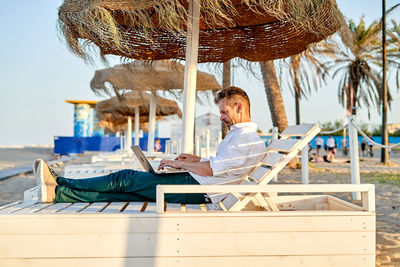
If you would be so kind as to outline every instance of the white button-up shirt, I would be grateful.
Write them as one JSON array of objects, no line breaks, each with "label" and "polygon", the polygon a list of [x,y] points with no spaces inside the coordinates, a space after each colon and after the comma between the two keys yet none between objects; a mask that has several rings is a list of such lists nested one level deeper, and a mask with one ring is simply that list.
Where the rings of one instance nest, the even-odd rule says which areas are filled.
[{"label": "white button-up shirt", "polygon": [[[209,185],[210,184],[239,184],[242,180],[259,162],[266,153],[266,146],[257,133],[257,125],[252,122],[233,124],[226,136],[219,145],[217,149],[216,156],[209,159],[203,159],[200,161],[210,161],[210,165],[213,171],[213,176],[201,176],[190,172],[191,176],[201,184]],[[209,194],[210,197],[213,203],[218,203],[228,194]]]}]

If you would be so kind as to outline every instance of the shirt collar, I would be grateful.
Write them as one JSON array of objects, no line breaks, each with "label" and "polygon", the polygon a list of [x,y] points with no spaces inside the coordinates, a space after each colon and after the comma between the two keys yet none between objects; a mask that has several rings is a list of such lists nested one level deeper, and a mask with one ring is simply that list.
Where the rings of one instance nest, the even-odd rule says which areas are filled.
[{"label": "shirt collar", "polygon": [[253,122],[244,122],[242,123],[238,123],[230,126],[230,130],[233,130],[241,128],[245,128],[249,127],[254,128],[255,132],[257,129],[257,124]]}]

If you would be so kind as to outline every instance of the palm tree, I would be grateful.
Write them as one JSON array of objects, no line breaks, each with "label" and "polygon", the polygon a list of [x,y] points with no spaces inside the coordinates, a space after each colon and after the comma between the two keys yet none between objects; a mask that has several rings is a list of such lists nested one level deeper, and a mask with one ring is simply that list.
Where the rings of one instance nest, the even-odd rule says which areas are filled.
[{"label": "palm tree", "polygon": [[339,88],[339,102],[343,104],[344,95],[346,94],[346,85],[348,85],[353,92],[351,101],[353,109],[351,114],[355,115],[357,109],[362,105],[369,107],[373,104],[379,105],[381,98],[381,94],[380,90],[382,82],[379,72],[374,68],[380,65],[378,53],[380,49],[380,40],[379,36],[381,27],[379,22],[374,21],[371,25],[366,26],[363,17],[357,26],[351,19],[349,22],[349,28],[353,35],[353,49],[345,48],[338,52],[335,59],[327,65],[330,70],[334,68],[333,79],[340,75]]},{"label": "palm tree", "polygon": [[387,61],[389,65],[390,66],[394,67],[396,71],[396,78],[397,88],[399,88],[400,84],[400,22],[399,24],[394,20],[392,20],[392,28],[388,30],[387,34],[389,35],[389,39],[388,42],[389,46],[387,52]]},{"label": "palm tree", "polygon": [[[326,77],[328,77],[328,67],[320,60],[327,56],[332,57],[336,53],[337,45],[329,38],[310,47],[301,53],[292,56],[284,60],[288,65],[288,70],[290,79],[287,79],[287,83],[286,87],[290,89],[294,92],[295,98],[296,120],[296,124],[300,124],[300,100],[303,96],[307,100],[307,95],[311,93],[314,88],[315,91],[320,83],[326,83]],[[281,82],[281,87],[285,86]],[[282,67],[280,72],[284,71]]]}]

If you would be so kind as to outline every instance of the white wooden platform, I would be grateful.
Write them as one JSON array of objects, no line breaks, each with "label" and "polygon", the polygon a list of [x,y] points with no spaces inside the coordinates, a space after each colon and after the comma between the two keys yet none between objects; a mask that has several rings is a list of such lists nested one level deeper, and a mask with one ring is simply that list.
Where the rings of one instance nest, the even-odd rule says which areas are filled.
[{"label": "white wooden platform", "polygon": [[[246,211],[230,212],[215,209],[215,205],[197,205],[163,204],[162,197],[155,203],[122,202],[104,203],[69,203],[43,204],[22,202],[0,207],[0,266],[117,266],[237,266],[375,266],[375,217],[373,185],[360,185],[359,190],[363,192],[364,201],[362,207],[350,203],[329,195],[281,195],[271,198],[281,210],[276,212],[257,211],[255,207],[249,206]],[[274,192],[278,191],[291,192],[317,192],[324,186],[324,193],[329,190],[343,192],[354,190],[354,185],[307,185],[270,185],[262,188],[250,187],[257,191]],[[177,190],[176,187],[160,186],[159,194]],[[224,187],[220,190],[230,190],[229,186]],[[188,190],[183,187],[178,190]],[[165,209],[157,210],[161,206]]]}]

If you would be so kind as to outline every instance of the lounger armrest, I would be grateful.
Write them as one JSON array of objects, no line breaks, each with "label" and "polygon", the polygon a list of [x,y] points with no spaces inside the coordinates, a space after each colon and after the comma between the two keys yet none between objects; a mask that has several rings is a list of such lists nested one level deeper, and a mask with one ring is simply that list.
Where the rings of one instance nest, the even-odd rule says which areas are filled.
[{"label": "lounger armrest", "polygon": [[269,193],[273,192],[286,193],[301,193],[324,192],[362,192],[362,209],[369,212],[375,212],[375,186],[372,184],[310,184],[306,185],[300,184],[298,185],[157,185],[156,190],[157,197],[156,199],[157,213],[164,213],[164,194],[171,193],[238,193],[242,192],[253,193]]}]

